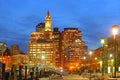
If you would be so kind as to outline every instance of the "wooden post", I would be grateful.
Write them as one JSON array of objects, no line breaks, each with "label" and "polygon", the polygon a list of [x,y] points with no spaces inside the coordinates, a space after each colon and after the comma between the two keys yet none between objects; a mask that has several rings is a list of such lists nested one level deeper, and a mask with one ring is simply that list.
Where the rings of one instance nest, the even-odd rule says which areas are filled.
[{"label": "wooden post", "polygon": [[22,80],[22,66],[20,64],[19,69],[19,80]]},{"label": "wooden post", "polygon": [[25,80],[27,80],[27,66],[25,66]]},{"label": "wooden post", "polygon": [[5,63],[2,63],[2,80],[6,79],[5,78]]}]

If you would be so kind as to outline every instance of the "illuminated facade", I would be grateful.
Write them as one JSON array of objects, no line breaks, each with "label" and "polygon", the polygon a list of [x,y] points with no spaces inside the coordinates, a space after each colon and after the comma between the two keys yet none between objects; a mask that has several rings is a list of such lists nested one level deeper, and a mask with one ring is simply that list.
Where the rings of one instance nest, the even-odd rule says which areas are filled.
[{"label": "illuminated facade", "polygon": [[8,70],[6,69],[11,69],[12,65],[16,65],[17,66],[22,65],[26,65],[28,62],[28,56],[24,53],[20,52],[22,51],[20,50],[18,45],[11,45],[9,50],[7,47],[5,46],[7,46],[6,43],[0,42],[0,62],[5,63],[5,69]]},{"label": "illuminated facade", "polygon": [[0,42],[0,55],[4,54],[3,53],[6,49],[6,43]]},{"label": "illuminated facade", "polygon": [[82,36],[81,31],[78,30],[78,28],[65,28],[63,32],[61,33],[58,28],[54,28],[52,32],[52,21],[49,12],[47,12],[44,23],[39,23],[36,27],[36,31],[31,33],[28,45],[28,50],[29,60],[30,58],[29,63],[31,65],[33,65],[46,64],[58,67],[67,67],[72,64],[74,64],[76,67],[81,64],[81,59],[82,55],[87,49],[87,48],[83,40],[82,41]]},{"label": "illuminated facade", "polygon": [[10,51],[12,55],[16,55],[21,53],[21,52],[18,45],[11,45],[10,47]]},{"label": "illuminated facade", "polygon": [[12,57],[10,55],[9,49],[7,49],[7,47],[6,43],[0,42],[0,62],[7,64],[6,65],[5,69],[9,69],[11,67],[12,61]]},{"label": "illuminated facade", "polygon": [[11,66],[12,65],[17,65],[15,66],[24,65],[28,63],[28,56],[20,50],[19,46],[15,44],[13,45],[11,45],[10,48],[10,52],[12,60]]},{"label": "illuminated facade", "polygon": [[[94,51],[94,55],[92,56],[93,57],[93,60],[95,56],[98,58],[98,61],[96,60],[97,62],[96,62],[93,64],[92,62],[92,69],[94,70],[95,69],[101,72],[101,73],[106,74],[106,73],[110,73],[114,71],[114,68],[113,67],[114,67],[114,45],[115,45],[114,43],[114,38],[113,37],[110,37],[109,38],[105,40],[105,42],[103,46],[97,49]],[[116,37],[116,48],[117,48],[117,64],[116,65],[117,65],[117,71],[120,71],[120,58],[118,57],[120,55],[120,36],[119,35]],[[88,61],[86,61],[88,65],[89,64],[89,58]],[[99,61],[99,65],[96,66],[94,64],[98,64]],[[102,55],[103,55],[103,58],[102,58]],[[103,66],[102,66],[103,65]]]},{"label": "illuminated facade", "polygon": [[21,53],[14,55],[12,55],[12,65],[16,65],[17,66],[22,65],[26,65],[27,64],[29,60],[28,55],[27,55],[23,53],[19,54]]},{"label": "illuminated facade", "polygon": [[120,52],[120,35],[117,35],[116,38],[116,43],[115,45],[114,38],[113,37],[109,37],[107,40],[106,46],[105,44],[103,48],[104,49],[103,53],[104,53],[106,57],[105,56],[105,61],[107,58],[108,62],[106,62],[104,66],[105,68],[105,73],[109,72],[113,72],[114,71],[113,66],[114,68],[114,58],[115,46],[116,48],[116,70],[119,71],[120,71],[120,56],[119,58]]},{"label": "illuminated facade", "polygon": [[83,43],[81,31],[78,30],[78,28],[64,28],[64,31],[62,33],[62,40],[61,45],[62,43],[61,48],[61,64],[63,67],[67,67],[67,68],[72,66],[73,67],[79,67],[81,65],[82,61],[80,60],[82,60],[82,56],[87,49],[87,46],[86,48],[84,41]]},{"label": "illuminated facade", "polygon": [[60,43],[61,39],[61,34],[59,30],[57,29],[59,28],[54,28],[53,31],[53,38],[55,49],[55,54],[56,58],[55,61],[56,66],[59,67],[61,66],[61,56],[60,51],[61,53],[60,49],[61,51],[61,46],[60,48],[61,44],[60,45],[61,41]]},{"label": "illuminated facade", "polygon": [[28,53],[30,60],[29,62],[31,62],[28,64],[33,65],[37,65],[43,63],[41,64],[55,65],[55,50],[54,43],[52,39],[52,25],[51,27],[52,21],[50,15],[50,14],[48,11],[46,15],[45,22],[43,23],[39,23],[36,27],[36,32],[32,32],[30,38],[28,45]]}]

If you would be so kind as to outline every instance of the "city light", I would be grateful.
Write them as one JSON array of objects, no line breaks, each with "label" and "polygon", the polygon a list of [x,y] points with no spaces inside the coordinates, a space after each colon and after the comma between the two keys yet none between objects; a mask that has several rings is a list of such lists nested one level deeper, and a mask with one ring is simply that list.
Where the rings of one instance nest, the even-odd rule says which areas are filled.
[{"label": "city light", "polygon": [[89,54],[92,55],[92,51],[89,51]]},{"label": "city light", "polygon": [[101,54],[102,66],[101,65],[102,69],[102,75],[104,75],[104,50],[105,38],[101,37],[103,38],[100,39],[102,45],[101,49],[102,47]]},{"label": "city light", "polygon": [[110,58],[114,55],[110,54]]},{"label": "city light", "polygon": [[41,56],[42,60],[45,59],[45,56],[43,55]]},{"label": "city light", "polygon": [[[120,78],[120,32],[119,32],[120,18],[119,14],[120,14],[119,6],[120,2],[119,0],[109,0],[104,1],[100,0],[99,1],[95,0],[87,0],[89,1],[81,0],[74,1],[70,0],[64,0],[64,2],[61,0],[54,0],[54,2],[51,0],[42,0],[44,1],[38,0],[22,0],[24,1],[16,0],[10,1],[1,0],[0,3],[1,14],[0,17],[0,80],[58,80],[117,80],[117,78]],[[48,10],[46,14],[44,14],[46,10]],[[114,25],[114,23],[119,24],[119,25]],[[52,14],[51,16],[49,10],[50,10]],[[109,33],[110,29],[112,31]],[[1,41],[6,41],[2,43]],[[113,24],[113,26],[109,25]]]},{"label": "city light", "polygon": [[101,40],[101,44],[104,45],[105,41],[105,38],[102,37],[100,40]]},{"label": "city light", "polygon": [[119,26],[116,25],[112,26],[112,33],[114,36],[115,37],[118,33],[118,27]]},{"label": "city light", "polygon": [[83,59],[85,60],[86,58],[84,55]]},{"label": "city light", "polygon": [[96,60],[99,58],[95,57],[95,61]]},{"label": "city light", "polygon": [[117,54],[117,52],[116,48],[117,50],[116,43],[116,37],[118,33],[118,27],[119,26],[116,25],[112,26],[112,33],[114,37],[114,76],[112,76],[116,78],[116,74],[117,68],[116,63],[117,59],[116,61]]},{"label": "city light", "polygon": [[92,58],[91,57],[93,53],[92,51],[89,51],[90,57],[90,80],[91,80],[91,74],[92,68],[91,70],[92,62]]}]

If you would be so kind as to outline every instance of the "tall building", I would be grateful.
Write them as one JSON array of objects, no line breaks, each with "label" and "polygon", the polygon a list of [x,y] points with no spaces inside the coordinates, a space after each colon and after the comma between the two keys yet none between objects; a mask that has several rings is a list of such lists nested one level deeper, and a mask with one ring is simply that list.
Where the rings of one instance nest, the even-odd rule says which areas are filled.
[{"label": "tall building", "polygon": [[33,65],[37,65],[43,63],[41,64],[55,65],[55,50],[54,43],[52,39],[52,22],[49,11],[48,11],[45,18],[45,22],[43,23],[39,23],[36,27],[36,31],[31,33],[30,39],[28,45],[28,53],[30,60],[29,62],[31,62],[28,64]]},{"label": "tall building", "polygon": [[7,48],[7,44],[3,42],[0,42],[0,62],[7,64],[6,65],[5,69],[9,69],[11,67],[12,61],[11,55],[9,49]]},{"label": "tall building", "polygon": [[82,36],[81,31],[78,30],[78,28],[65,28],[63,32],[61,33],[58,28],[55,27],[52,32],[52,22],[51,17],[49,12],[47,12],[45,19],[46,20],[42,23],[39,23],[36,27],[36,31],[31,33],[28,45],[28,52],[30,65],[33,65],[46,64],[58,67],[66,67],[70,64],[74,64],[79,65],[80,63],[81,57],[85,50],[86,50],[86,46],[83,40],[82,41]]},{"label": "tall building", "polygon": [[12,55],[16,55],[21,53],[21,52],[18,45],[11,45],[10,47],[10,51]]},{"label": "tall building", "polygon": [[83,40],[82,41],[82,36],[81,31],[78,30],[78,28],[64,28],[64,32],[63,30],[62,34],[61,49],[61,66],[66,67],[68,68],[72,66],[72,68],[75,67],[73,68],[78,67],[80,67],[81,63],[82,63],[81,58],[82,60],[82,56],[87,49],[85,49],[85,45],[86,46]]},{"label": "tall building", "polygon": [[61,47],[60,48],[61,44],[60,45],[61,38],[61,34],[58,28],[54,28],[53,31],[53,40],[55,48],[55,57],[56,55],[55,63],[58,68],[59,67],[61,66],[61,55],[60,53]]},{"label": "tall building", "polygon": [[6,43],[2,42],[0,42],[0,55],[3,55],[3,51],[4,53],[5,51],[7,47],[6,48]]},{"label": "tall building", "polygon": [[120,71],[120,56],[119,58],[120,52],[120,35],[118,35],[117,34],[116,39],[114,42],[114,37],[110,37],[108,38],[106,43],[103,47],[103,50],[100,51],[105,55],[103,55],[104,57],[104,61],[108,61],[104,64],[104,68],[106,74],[108,72],[112,72],[115,70],[113,68],[115,64],[114,63],[114,55],[116,50],[116,70],[119,71]]},{"label": "tall building", "polygon": [[[94,54],[100,54],[97,56],[99,60],[101,60],[102,63],[99,64],[101,65],[97,68],[101,70],[99,71],[103,73],[103,74],[110,73],[114,72],[114,59],[115,45],[116,47],[116,53],[117,51],[116,56],[116,70],[119,71],[120,71],[120,57],[118,57],[120,54],[120,35],[117,35],[116,38],[116,45],[114,42],[114,38],[112,37],[108,37],[110,38],[105,39],[105,41],[104,45],[101,45],[103,46],[95,50],[97,52]],[[113,76],[112,73],[111,76]]]}]

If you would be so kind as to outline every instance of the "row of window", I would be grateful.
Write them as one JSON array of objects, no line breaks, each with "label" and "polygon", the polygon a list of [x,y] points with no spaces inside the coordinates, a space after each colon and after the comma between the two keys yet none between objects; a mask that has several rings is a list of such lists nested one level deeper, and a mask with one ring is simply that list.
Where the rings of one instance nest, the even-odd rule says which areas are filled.
[{"label": "row of window", "polygon": [[38,44],[34,45],[36,44],[30,45],[28,46],[34,47],[32,46],[38,47],[43,46],[47,47],[45,46],[53,46],[53,43],[49,44]]},{"label": "row of window", "polygon": [[45,53],[51,53],[51,54],[55,52],[51,51],[38,51],[40,52],[36,51],[31,51],[27,53],[33,53],[38,54],[43,53],[47,54]]},{"label": "row of window", "polygon": [[36,46],[32,47],[34,46],[29,46],[30,49],[35,48],[35,49],[37,48],[41,49],[40,48],[44,49],[42,48],[53,48],[53,46]]}]

